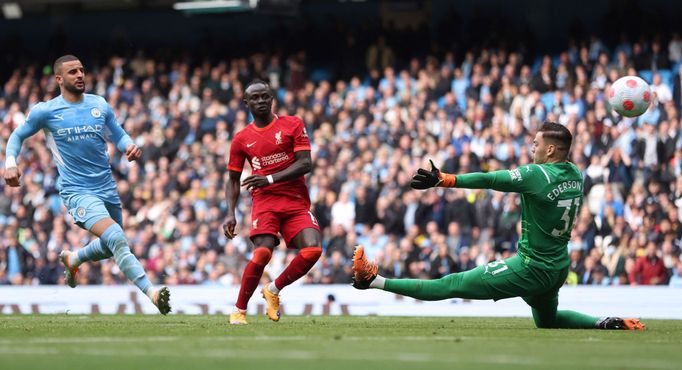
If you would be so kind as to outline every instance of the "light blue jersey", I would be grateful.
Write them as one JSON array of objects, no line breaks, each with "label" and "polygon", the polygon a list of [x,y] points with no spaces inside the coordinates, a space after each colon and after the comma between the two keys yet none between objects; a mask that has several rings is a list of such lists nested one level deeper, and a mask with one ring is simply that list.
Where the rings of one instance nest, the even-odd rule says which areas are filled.
[{"label": "light blue jersey", "polygon": [[25,123],[14,130],[8,142],[6,156],[18,157],[23,141],[42,129],[46,137],[47,147],[51,150],[60,175],[57,185],[62,197],[78,194],[92,194],[106,202],[114,204],[121,204],[113,178],[105,139],[109,138],[121,152],[125,152],[127,145],[134,143],[117,122],[111,106],[100,96],[85,93],[81,102],[72,104],[66,101],[61,95],[47,102],[36,104],[30,112]]}]

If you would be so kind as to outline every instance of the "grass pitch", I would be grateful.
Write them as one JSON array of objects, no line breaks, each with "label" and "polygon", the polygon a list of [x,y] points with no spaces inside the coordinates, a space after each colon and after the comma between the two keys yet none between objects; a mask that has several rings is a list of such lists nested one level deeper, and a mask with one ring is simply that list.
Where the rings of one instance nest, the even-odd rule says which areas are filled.
[{"label": "grass pitch", "polygon": [[269,322],[265,317],[249,317],[250,325],[237,327],[227,325],[228,318],[223,316],[143,316],[0,315],[0,370],[40,369],[51,370],[104,369],[249,369],[272,370],[335,369],[352,370],[369,369],[388,370],[411,369],[572,369],[680,369],[682,365],[682,321],[645,320],[649,330],[643,332],[583,330],[542,330],[534,328],[531,319],[517,318],[340,317],[336,316],[314,317],[286,316],[278,323]]}]

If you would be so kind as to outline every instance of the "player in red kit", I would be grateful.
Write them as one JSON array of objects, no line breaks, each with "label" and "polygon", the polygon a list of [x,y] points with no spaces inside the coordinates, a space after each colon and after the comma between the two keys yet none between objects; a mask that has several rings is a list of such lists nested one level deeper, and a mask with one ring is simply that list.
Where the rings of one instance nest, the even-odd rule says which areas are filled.
[{"label": "player in red kit", "polygon": [[[279,244],[280,233],[288,247],[298,249],[298,254],[275,281],[263,287],[262,293],[267,305],[267,316],[274,321],[279,321],[279,291],[303,276],[314,266],[322,253],[320,230],[317,220],[310,210],[311,203],[304,175],[312,170],[310,143],[302,120],[292,116],[278,116],[272,113],[273,96],[269,84],[256,79],[248,85],[245,91],[245,101],[254,118],[252,122],[234,136],[231,147],[228,167],[229,175],[226,190],[229,212],[223,227],[225,235],[231,239],[235,236],[236,219],[235,211],[242,185],[252,192],[252,225],[250,236],[255,248],[243,274],[238,298],[233,312],[230,316],[230,324],[247,324],[246,317],[247,303],[258,285],[265,267],[271,258],[273,249]],[[253,174],[239,183],[245,160],[251,164]]]}]

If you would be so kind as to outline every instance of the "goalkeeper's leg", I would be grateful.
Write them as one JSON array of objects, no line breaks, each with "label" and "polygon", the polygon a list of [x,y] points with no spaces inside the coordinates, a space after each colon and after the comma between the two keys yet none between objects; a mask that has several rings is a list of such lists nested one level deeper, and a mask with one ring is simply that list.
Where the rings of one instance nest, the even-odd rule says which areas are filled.
[{"label": "goalkeeper's leg", "polygon": [[601,318],[584,314],[579,312],[568,310],[557,310],[559,287],[549,292],[543,294],[530,297],[522,297],[531,306],[533,317],[536,327],[541,328],[584,329],[630,330],[644,330],[646,326],[637,319],[633,318],[605,317]]},{"label": "goalkeeper's leg", "polygon": [[376,288],[426,301],[441,300],[451,298],[480,299],[501,299],[520,296],[527,294],[529,290],[534,291],[543,285],[533,280],[532,276],[522,269],[516,273],[508,264],[518,264],[517,257],[501,261],[495,261],[465,272],[451,274],[439,279],[433,280],[403,279],[385,279],[377,274],[376,264],[369,262],[364,254],[364,247],[358,246],[353,258],[354,286],[359,289]]},{"label": "goalkeeper's leg", "polygon": [[565,310],[557,310],[558,304],[558,289],[544,294],[522,298],[531,306],[533,317],[536,327],[543,328],[587,329],[596,328],[599,318],[583,314],[575,311]]}]

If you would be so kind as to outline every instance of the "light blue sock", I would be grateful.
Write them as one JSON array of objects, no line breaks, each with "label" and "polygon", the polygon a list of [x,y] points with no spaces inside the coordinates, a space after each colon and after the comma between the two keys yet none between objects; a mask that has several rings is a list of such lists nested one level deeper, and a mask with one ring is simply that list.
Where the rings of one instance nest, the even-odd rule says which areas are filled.
[{"label": "light blue sock", "polygon": [[78,264],[89,261],[98,261],[102,260],[107,259],[112,256],[111,251],[103,246],[102,245],[99,238],[92,241],[82,248],[77,251]]},{"label": "light blue sock", "polygon": [[153,285],[146,275],[144,270],[137,258],[131,253],[122,228],[117,224],[113,224],[101,235],[101,239],[112,253],[118,266],[128,279],[136,285],[143,293],[147,294],[147,292]]}]

